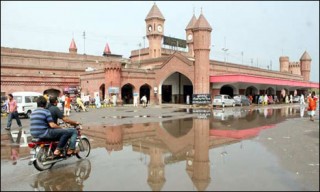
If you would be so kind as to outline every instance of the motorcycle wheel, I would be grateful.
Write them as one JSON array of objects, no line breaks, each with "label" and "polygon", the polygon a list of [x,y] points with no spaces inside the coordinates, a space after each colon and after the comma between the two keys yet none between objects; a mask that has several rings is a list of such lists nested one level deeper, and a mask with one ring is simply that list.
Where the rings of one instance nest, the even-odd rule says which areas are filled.
[{"label": "motorcycle wheel", "polygon": [[[54,163],[46,165],[43,165],[42,163],[47,161],[47,156],[49,148],[45,147],[38,147],[40,148],[35,150],[39,150],[37,154],[36,159],[34,162],[34,166],[37,170],[41,171],[46,170],[52,168],[52,167],[54,164]],[[53,155],[51,151],[50,154],[51,155]]]},{"label": "motorcycle wheel", "polygon": [[77,158],[80,159],[84,159],[89,156],[91,149],[90,143],[88,139],[84,138],[81,138],[76,147],[79,151],[76,155]]}]

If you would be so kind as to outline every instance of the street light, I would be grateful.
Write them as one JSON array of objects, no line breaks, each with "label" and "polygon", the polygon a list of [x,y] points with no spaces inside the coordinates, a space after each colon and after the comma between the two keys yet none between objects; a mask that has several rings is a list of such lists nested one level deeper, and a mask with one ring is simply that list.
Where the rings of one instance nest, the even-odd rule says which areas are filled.
[{"label": "street light", "polygon": [[224,51],[224,61],[226,69],[227,72],[226,60],[226,56],[228,49],[226,48],[222,48],[222,51]]}]

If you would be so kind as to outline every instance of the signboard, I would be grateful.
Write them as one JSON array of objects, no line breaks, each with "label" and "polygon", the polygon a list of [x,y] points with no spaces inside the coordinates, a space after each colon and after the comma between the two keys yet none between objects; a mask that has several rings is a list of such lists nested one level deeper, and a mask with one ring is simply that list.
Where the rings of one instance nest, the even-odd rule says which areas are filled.
[{"label": "signboard", "polygon": [[209,94],[193,94],[192,97],[192,103],[195,104],[211,104],[211,95]]},{"label": "signboard", "polygon": [[64,90],[64,95],[65,93],[72,94],[78,94],[78,90],[76,86],[72,87],[71,86],[69,87],[65,87]]},{"label": "signboard", "polygon": [[108,90],[109,95],[110,94],[115,93],[113,94],[118,94],[119,92],[119,87],[109,87]]},{"label": "signboard", "polygon": [[211,110],[209,109],[192,109],[192,113],[195,114],[197,114],[197,118],[200,119],[206,119],[211,116]]},{"label": "signboard", "polygon": [[165,36],[163,38],[163,43],[164,45],[168,45],[178,47],[186,48],[186,40],[169,37]]}]

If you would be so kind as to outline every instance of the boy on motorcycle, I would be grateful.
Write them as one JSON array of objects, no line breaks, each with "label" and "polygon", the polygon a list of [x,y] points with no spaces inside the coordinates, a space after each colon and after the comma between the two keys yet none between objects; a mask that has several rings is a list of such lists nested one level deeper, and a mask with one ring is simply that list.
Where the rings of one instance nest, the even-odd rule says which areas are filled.
[{"label": "boy on motorcycle", "polygon": [[49,110],[45,108],[47,104],[47,100],[44,96],[40,96],[37,100],[37,104],[38,108],[33,111],[30,118],[30,132],[32,136],[36,138],[47,139],[52,139],[59,140],[58,146],[54,152],[55,157],[56,156],[60,156],[61,155],[61,151],[65,146],[68,140],[73,134],[75,130],[71,129],[63,129],[58,125],[54,122],[51,114]]},{"label": "boy on motorcycle", "polygon": [[[58,124],[58,119],[62,119],[65,123],[68,123],[72,125],[79,125],[79,122],[74,121],[67,118],[64,114],[57,106],[58,102],[59,102],[57,97],[56,96],[52,96],[49,100],[48,110],[50,111],[53,119],[54,124]],[[70,139],[70,143],[67,155],[72,155],[70,154],[76,153],[75,148],[77,135],[77,131],[76,130],[72,128],[68,128],[72,134]]]}]

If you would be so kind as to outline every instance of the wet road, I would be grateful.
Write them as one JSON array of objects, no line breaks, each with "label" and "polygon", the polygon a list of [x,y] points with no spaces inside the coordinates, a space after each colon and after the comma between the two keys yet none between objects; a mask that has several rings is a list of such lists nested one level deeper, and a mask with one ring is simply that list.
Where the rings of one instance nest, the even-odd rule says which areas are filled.
[{"label": "wet road", "polygon": [[[2,138],[1,143],[1,190],[11,191],[18,190],[64,191],[69,190],[87,191],[92,190],[135,190],[150,191],[185,190],[189,191],[204,190],[212,191],[227,190],[266,190],[319,191],[319,111],[316,112],[316,118],[314,122],[308,120],[307,113],[297,105],[274,105],[266,107],[240,107],[221,109],[188,109],[169,106],[164,107],[138,108],[129,107],[96,109],[92,109],[88,112],[72,113],[71,119],[79,119],[83,124],[83,133],[90,138],[92,149],[88,159],[80,161],[74,157],[55,164],[51,170],[39,172],[32,166],[27,166],[29,149],[25,146],[28,139],[28,119],[22,120],[26,134],[21,135],[20,147],[10,144],[10,139],[3,130],[6,118],[2,118],[1,125]],[[20,154],[16,164],[10,159],[13,150]],[[13,129],[13,140],[18,136]]]}]

